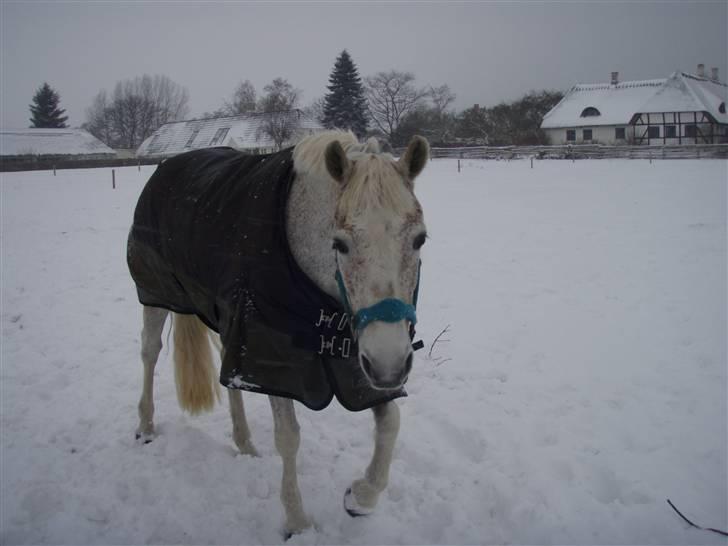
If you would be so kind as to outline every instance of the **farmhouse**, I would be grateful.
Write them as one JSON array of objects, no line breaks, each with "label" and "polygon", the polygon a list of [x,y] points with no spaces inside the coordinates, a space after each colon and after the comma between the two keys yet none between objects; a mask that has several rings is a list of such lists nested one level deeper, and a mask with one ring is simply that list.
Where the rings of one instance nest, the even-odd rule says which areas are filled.
[{"label": "farmhouse", "polygon": [[115,151],[86,131],[79,129],[59,129],[29,128],[27,129],[0,129],[0,156],[3,162],[24,161],[43,159],[107,159],[116,157]]},{"label": "farmhouse", "polygon": [[267,129],[272,127],[281,134],[288,131],[280,131],[285,128],[290,129],[291,136],[283,139],[282,146],[293,144],[305,136],[324,130],[320,124],[307,116],[299,109],[285,112],[261,113],[251,113],[234,116],[188,120],[168,123],[162,126],[142,143],[136,153],[137,157],[148,158],[163,158],[196,149],[219,146],[225,146],[252,153],[266,153],[275,151],[278,147]]},{"label": "farmhouse", "polygon": [[611,83],[579,84],[572,87],[558,104],[544,116],[541,126],[552,144],[574,144],[589,143],[651,145],[707,144],[728,142],[728,117],[726,113],[727,85],[719,81],[717,68],[713,68],[710,78],[706,76],[704,66],[700,63],[696,75],[678,71],[663,79],[618,82],[618,72],[612,72]]}]

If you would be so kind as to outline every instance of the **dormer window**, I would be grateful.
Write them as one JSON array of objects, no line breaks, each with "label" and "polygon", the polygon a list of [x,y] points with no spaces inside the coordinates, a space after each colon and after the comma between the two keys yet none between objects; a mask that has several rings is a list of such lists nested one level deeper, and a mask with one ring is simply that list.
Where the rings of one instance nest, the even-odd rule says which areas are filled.
[{"label": "dormer window", "polygon": [[600,116],[601,114],[597,108],[591,106],[584,109],[581,114],[581,117],[591,117]]},{"label": "dormer window", "polygon": [[726,109],[725,102],[722,102],[719,106],[719,112],[723,114],[727,113],[726,112]]},{"label": "dormer window", "polygon": [[217,130],[210,143],[210,146],[214,146],[222,142],[227,135],[228,131],[229,131],[229,127],[225,128],[221,128]]}]

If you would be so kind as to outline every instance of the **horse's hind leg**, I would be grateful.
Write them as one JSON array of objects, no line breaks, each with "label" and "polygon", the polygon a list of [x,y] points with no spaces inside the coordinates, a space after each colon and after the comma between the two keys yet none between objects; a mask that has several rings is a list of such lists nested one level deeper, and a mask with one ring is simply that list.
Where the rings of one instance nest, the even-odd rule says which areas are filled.
[{"label": "horse's hind leg", "polygon": [[274,426],[275,444],[283,462],[283,472],[281,490],[281,499],[286,515],[285,531],[287,536],[303,531],[311,525],[303,510],[302,500],[297,480],[296,463],[296,456],[300,441],[300,432],[292,400],[278,397],[269,396],[274,419]]},{"label": "horse's hind leg", "polygon": [[147,306],[143,306],[143,329],[141,335],[141,355],[144,367],[143,391],[139,402],[138,409],[140,421],[136,434],[136,438],[147,443],[151,441],[154,433],[153,416],[154,412],[153,393],[154,370],[162,345],[161,337],[165,321],[168,314],[168,310]]},{"label": "horse's hind leg", "polygon": [[392,455],[400,424],[400,418],[399,409],[395,402],[391,401],[373,408],[376,429],[374,454],[363,479],[355,480],[345,494],[344,505],[347,512],[352,516],[360,516],[369,514],[374,510],[380,494],[387,486]]},{"label": "horse's hind leg", "polygon": [[233,426],[233,438],[239,450],[243,454],[254,456],[258,456],[257,451],[253,445],[250,438],[251,436],[245,413],[243,400],[241,391],[237,389],[228,389],[228,395],[230,410]]}]

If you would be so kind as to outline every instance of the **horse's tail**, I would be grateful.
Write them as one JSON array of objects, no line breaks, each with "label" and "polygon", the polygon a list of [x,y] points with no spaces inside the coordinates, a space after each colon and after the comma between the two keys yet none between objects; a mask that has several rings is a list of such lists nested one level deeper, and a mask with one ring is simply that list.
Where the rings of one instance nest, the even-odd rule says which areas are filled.
[{"label": "horse's tail", "polygon": [[194,415],[206,411],[213,410],[216,398],[219,402],[220,396],[216,371],[208,338],[208,328],[194,315],[188,315],[174,314],[174,350],[175,378],[178,400],[181,408]]}]

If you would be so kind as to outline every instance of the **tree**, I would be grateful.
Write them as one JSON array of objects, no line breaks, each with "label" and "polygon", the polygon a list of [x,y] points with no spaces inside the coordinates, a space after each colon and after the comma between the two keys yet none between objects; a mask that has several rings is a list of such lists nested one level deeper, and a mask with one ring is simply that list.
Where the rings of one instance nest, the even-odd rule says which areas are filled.
[{"label": "tree", "polygon": [[254,85],[248,80],[239,83],[235,89],[231,101],[225,101],[224,105],[222,109],[223,115],[237,115],[256,111],[256,91]]},{"label": "tree", "polygon": [[329,79],[329,83],[327,87],[329,91],[325,97],[323,125],[328,128],[334,129],[351,130],[359,137],[363,137],[367,130],[367,105],[363,86],[356,67],[347,51],[343,50],[337,59]]},{"label": "tree", "polygon": [[275,148],[279,150],[296,135],[300,128],[302,113],[296,109],[302,92],[295,88],[285,78],[277,78],[263,88],[266,94],[259,100],[259,110],[264,114],[262,123],[258,126],[257,135],[258,139],[264,135],[270,138],[274,143]]},{"label": "tree", "polygon": [[492,133],[492,126],[487,108],[481,108],[477,103],[471,108],[464,110],[459,116],[456,123],[456,136],[467,141],[477,144],[486,145],[490,144],[490,136]]},{"label": "tree", "polygon": [[87,121],[84,125],[93,135],[112,147],[135,149],[158,128],[168,122],[182,119],[188,114],[188,91],[165,76],[158,75],[152,76],[144,76],[117,82],[110,97],[103,89],[94,99],[94,103],[86,111]]},{"label": "tree", "polygon": [[322,125],[324,125],[324,119],[325,97],[318,97],[312,101],[309,105],[303,108],[304,114],[311,119],[316,121]]},{"label": "tree", "polygon": [[366,92],[371,119],[376,127],[392,140],[398,127],[404,116],[418,107],[427,95],[427,90],[416,88],[413,83],[416,77],[411,73],[392,70],[388,72],[381,72],[366,78]]},{"label": "tree", "polygon": [[33,128],[67,128],[66,122],[69,116],[63,116],[65,109],[59,109],[60,96],[46,81],[38,89],[32,99],[33,104],[29,105],[32,116],[30,120]]},{"label": "tree", "polygon": [[547,140],[540,126],[544,116],[563,96],[561,92],[555,91],[533,91],[510,103],[502,103],[490,108],[481,108],[476,105],[472,108],[462,112],[458,119],[457,130],[458,137],[490,145],[525,145],[546,144]]},{"label": "tree", "polygon": [[275,78],[272,82],[264,87],[265,95],[259,100],[259,110],[262,112],[274,112],[291,110],[297,107],[301,96],[301,90],[294,88],[285,78]]}]

